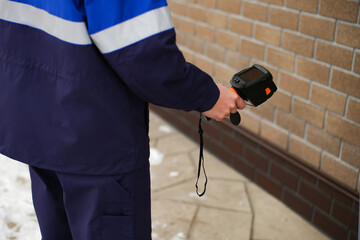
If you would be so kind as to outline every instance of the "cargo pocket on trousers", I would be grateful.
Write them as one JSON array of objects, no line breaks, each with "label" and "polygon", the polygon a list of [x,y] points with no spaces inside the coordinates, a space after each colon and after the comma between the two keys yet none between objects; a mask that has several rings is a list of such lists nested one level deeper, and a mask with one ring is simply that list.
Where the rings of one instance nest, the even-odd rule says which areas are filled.
[{"label": "cargo pocket on trousers", "polygon": [[133,231],[133,223],[132,216],[119,216],[103,215],[102,218],[102,239],[105,240],[133,240],[134,236]]}]

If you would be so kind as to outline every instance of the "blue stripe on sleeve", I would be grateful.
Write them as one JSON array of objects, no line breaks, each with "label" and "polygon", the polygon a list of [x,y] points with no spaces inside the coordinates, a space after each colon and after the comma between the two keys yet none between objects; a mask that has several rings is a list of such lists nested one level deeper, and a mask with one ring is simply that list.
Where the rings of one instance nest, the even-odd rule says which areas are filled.
[{"label": "blue stripe on sleeve", "polygon": [[108,0],[104,1],[100,0],[85,0],[85,7],[88,19],[89,34],[92,34],[100,31],[135,17],[152,10],[160,7],[167,6],[166,0]]},{"label": "blue stripe on sleeve", "polygon": [[82,22],[83,20],[84,12],[84,8],[81,0],[27,0],[12,0],[10,1],[22,3],[33,6],[40,9],[44,10],[49,13],[56,16],[66,20],[77,22]]}]

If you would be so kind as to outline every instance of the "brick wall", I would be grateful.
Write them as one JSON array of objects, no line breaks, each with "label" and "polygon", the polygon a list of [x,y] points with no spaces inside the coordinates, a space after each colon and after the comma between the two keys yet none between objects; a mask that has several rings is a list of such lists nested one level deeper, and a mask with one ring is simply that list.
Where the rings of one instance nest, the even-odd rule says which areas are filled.
[{"label": "brick wall", "polygon": [[242,113],[242,127],[274,144],[281,149],[293,155],[322,172],[333,177],[353,190],[360,190],[359,170],[360,166],[360,26],[359,1],[332,0],[168,0],[177,34],[178,44],[187,60],[193,63],[214,77],[217,81],[228,85],[233,74],[255,63],[263,65],[271,71],[278,88],[277,93],[266,103],[256,108],[248,107]]}]

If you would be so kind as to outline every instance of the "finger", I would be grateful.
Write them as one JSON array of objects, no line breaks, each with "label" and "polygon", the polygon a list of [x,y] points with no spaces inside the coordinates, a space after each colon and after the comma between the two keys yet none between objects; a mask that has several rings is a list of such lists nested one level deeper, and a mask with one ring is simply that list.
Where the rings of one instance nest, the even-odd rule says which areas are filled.
[{"label": "finger", "polygon": [[237,100],[236,98],[236,104],[237,108],[241,110],[245,108],[246,104],[244,100],[241,98],[239,96]]},{"label": "finger", "polygon": [[236,113],[238,108],[237,109],[237,105],[234,106],[234,107],[230,109],[231,114],[232,113]]}]

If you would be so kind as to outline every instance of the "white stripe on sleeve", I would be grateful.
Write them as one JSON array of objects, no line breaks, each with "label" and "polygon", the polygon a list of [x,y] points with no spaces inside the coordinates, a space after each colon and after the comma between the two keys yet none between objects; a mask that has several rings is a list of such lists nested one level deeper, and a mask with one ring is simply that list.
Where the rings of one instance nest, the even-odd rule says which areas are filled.
[{"label": "white stripe on sleeve", "polygon": [[168,7],[166,6],[152,10],[133,18],[108,28],[90,35],[96,45],[102,53],[109,53],[120,49],[154,35],[173,28],[173,24],[171,18]]},{"label": "white stripe on sleeve", "polygon": [[56,16],[50,14],[44,10],[35,7],[30,5],[6,0],[0,0],[0,18],[7,21],[29,26],[35,28],[39,29],[59,39],[73,44],[82,45],[87,45],[92,44],[91,40],[84,22],[75,22],[66,20]]}]

